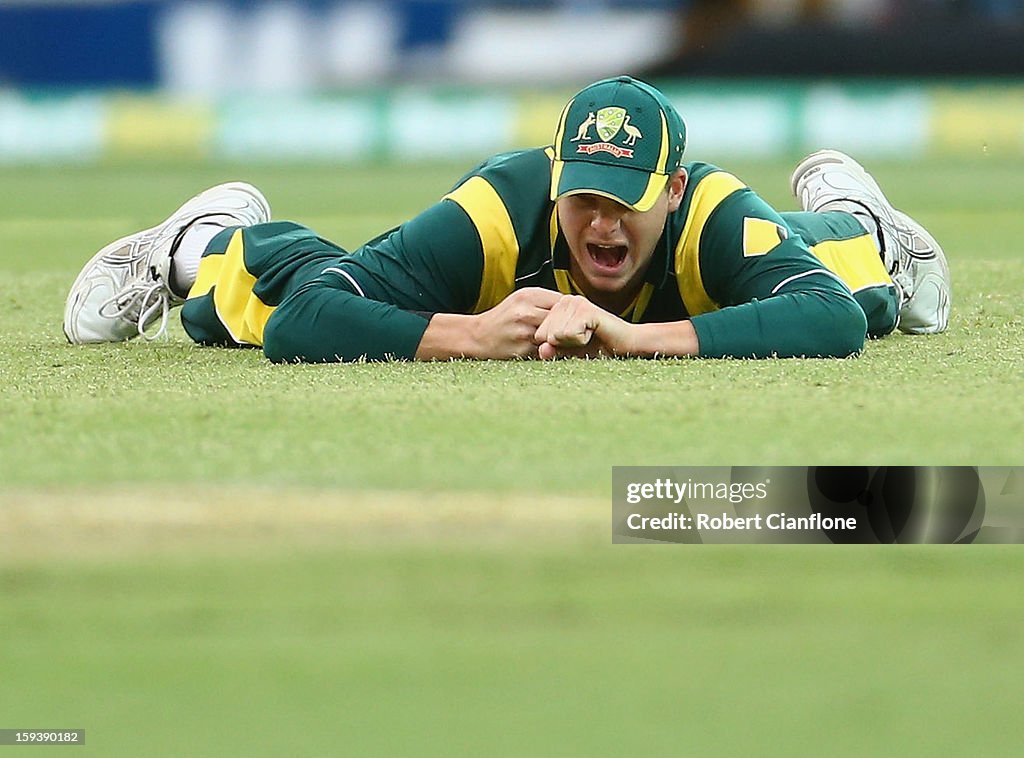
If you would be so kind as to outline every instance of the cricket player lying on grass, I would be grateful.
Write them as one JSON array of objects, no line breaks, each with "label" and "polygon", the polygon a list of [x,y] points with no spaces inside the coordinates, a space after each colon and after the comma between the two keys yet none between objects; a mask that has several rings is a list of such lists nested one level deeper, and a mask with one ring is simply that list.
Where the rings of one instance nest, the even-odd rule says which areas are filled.
[{"label": "cricket player lying on grass", "polygon": [[272,361],[347,361],[359,359],[554,358],[567,356],[844,357],[861,351],[866,337],[881,337],[898,327],[907,333],[935,333],[947,328],[951,286],[943,251],[925,229],[893,207],[859,163],[836,151],[815,152],[797,166],[791,183],[803,212],[779,213],[732,175],[706,163],[683,163],[686,134],[683,120],[661,92],[642,82],[622,76],[588,85],[565,106],[550,146],[497,155],[472,170],[443,199],[414,218],[350,253],[295,222],[271,222],[269,204],[257,189],[241,182],[219,185],[193,198],[162,224],[111,243],[88,261],[67,298],[63,329],[71,344],[130,340],[158,320],[163,333],[170,309],[182,304],[182,325],[194,341],[208,346],[260,346]]}]

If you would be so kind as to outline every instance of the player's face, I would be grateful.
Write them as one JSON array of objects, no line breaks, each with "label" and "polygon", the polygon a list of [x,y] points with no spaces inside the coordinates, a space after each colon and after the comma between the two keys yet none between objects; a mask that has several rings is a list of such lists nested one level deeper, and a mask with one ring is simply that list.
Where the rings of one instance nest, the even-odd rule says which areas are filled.
[{"label": "player's face", "polygon": [[641,288],[657,243],[663,233],[668,214],[679,207],[685,185],[685,173],[679,172],[670,179],[666,190],[650,210],[641,213],[609,198],[593,194],[578,194],[561,197],[557,202],[559,221],[571,252],[570,273],[575,283],[591,301],[613,312],[624,310]]}]

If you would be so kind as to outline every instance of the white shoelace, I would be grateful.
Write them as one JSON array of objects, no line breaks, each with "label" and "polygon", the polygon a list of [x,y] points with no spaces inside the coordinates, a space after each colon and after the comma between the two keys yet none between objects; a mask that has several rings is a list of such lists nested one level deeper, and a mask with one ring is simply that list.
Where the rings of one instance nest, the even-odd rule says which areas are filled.
[{"label": "white shoelace", "polygon": [[[168,324],[170,307],[170,301],[166,286],[159,278],[145,281],[137,281],[119,292],[100,305],[99,312],[102,317],[114,319],[121,318],[136,321],[139,335],[148,340],[155,340],[165,332]],[[151,337],[145,333],[145,326],[159,310],[161,317],[161,322],[157,331]],[[111,306],[117,309],[110,311]]]}]

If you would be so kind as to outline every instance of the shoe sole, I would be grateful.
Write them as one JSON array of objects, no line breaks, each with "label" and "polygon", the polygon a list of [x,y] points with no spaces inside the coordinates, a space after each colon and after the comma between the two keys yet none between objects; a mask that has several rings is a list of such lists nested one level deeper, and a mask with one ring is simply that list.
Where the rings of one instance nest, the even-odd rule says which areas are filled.
[{"label": "shoe sole", "polygon": [[903,333],[913,335],[937,334],[946,330],[951,309],[951,297],[948,279],[944,279],[938,272],[928,272],[918,284],[918,291],[915,295],[916,298],[929,287],[935,290],[935,322],[921,327],[916,324],[908,325],[902,315],[896,327]]},{"label": "shoe sole", "polygon": [[909,327],[899,322],[897,329],[908,334],[926,334],[939,333],[947,329],[952,300],[952,291],[951,276],[946,257],[942,248],[930,233],[922,226],[906,214],[898,210],[893,212],[898,220],[919,235],[931,246],[933,253],[927,258],[912,256],[921,260],[929,260],[938,264],[940,271],[927,273],[918,285],[918,292],[925,286],[934,286],[938,291],[937,326],[924,328]]},{"label": "shoe sole", "polygon": [[858,180],[868,186],[872,193],[876,194],[889,208],[893,210],[893,206],[872,176],[858,162],[848,155],[836,150],[826,149],[815,152],[808,156],[795,168],[791,178],[791,190],[794,196],[799,200],[797,185],[800,178],[814,169],[829,164],[839,164],[848,168]]},{"label": "shoe sole", "polygon": [[[149,228],[125,236],[105,246],[84,265],[69,291],[66,303],[62,331],[70,344],[87,344],[91,341],[74,338],[71,333],[78,307],[83,298],[72,298],[71,294],[76,293],[87,274],[103,257],[124,246],[137,236],[151,234],[157,236],[168,227],[191,222],[186,220],[190,216],[199,216],[196,211],[211,203],[215,195],[227,193],[241,193],[256,201],[260,211],[258,219],[269,220],[271,216],[270,204],[258,189],[246,182],[229,182],[207,189],[187,201],[161,223]],[[250,203],[246,203],[243,208],[249,207]]]}]

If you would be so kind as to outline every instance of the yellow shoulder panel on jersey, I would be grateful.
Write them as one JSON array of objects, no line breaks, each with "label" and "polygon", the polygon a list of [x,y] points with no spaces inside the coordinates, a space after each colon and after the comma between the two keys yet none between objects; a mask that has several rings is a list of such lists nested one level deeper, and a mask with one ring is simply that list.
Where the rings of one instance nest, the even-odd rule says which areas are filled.
[{"label": "yellow shoulder panel on jersey", "polygon": [[699,257],[701,236],[704,228],[713,211],[732,193],[747,186],[733,175],[723,172],[714,172],[703,178],[695,188],[683,230],[675,249],[675,268],[680,295],[690,315],[697,315],[718,309],[719,305],[708,296],[702,280]]},{"label": "yellow shoulder panel on jersey", "polygon": [[238,344],[262,345],[265,326],[276,307],[265,305],[253,291],[257,279],[245,268],[243,235],[240,229],[233,233],[225,253],[206,255],[201,259],[196,281],[190,291],[189,298],[199,297],[206,294],[213,288],[213,304],[218,318]]},{"label": "yellow shoulder panel on jersey", "polygon": [[743,238],[743,257],[752,257],[763,256],[772,250],[788,237],[786,230],[771,220],[747,217],[744,219]]},{"label": "yellow shoulder panel on jersey", "polygon": [[494,187],[484,177],[474,176],[444,197],[459,204],[471,219],[481,239],[484,258],[483,274],[478,299],[472,312],[479,313],[495,306],[513,292],[515,283],[515,271],[519,253],[519,246],[509,212]]}]

